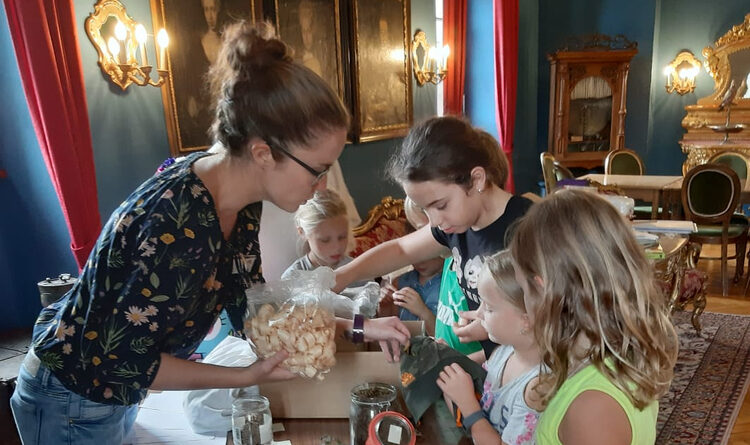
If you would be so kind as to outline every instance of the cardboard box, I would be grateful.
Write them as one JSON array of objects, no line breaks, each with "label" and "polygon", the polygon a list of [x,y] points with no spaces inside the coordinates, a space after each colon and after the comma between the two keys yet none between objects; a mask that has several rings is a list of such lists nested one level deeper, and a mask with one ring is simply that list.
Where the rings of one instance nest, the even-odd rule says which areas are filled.
[{"label": "cardboard box", "polygon": [[[269,399],[273,418],[348,418],[351,400],[349,391],[356,385],[368,382],[388,383],[400,388],[400,369],[398,363],[388,363],[376,343],[367,343],[367,350],[361,345],[353,345],[347,342],[337,343],[336,365],[325,377],[324,381],[318,381],[303,379],[260,385],[260,393]],[[424,322],[405,322],[412,335],[424,335]]]}]

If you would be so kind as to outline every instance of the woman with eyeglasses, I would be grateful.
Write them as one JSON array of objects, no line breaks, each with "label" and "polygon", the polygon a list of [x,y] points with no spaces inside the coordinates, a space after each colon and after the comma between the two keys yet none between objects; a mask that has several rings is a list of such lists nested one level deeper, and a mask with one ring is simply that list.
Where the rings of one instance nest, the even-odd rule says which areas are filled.
[{"label": "woman with eyeglasses", "polygon": [[[32,345],[21,370],[11,404],[23,444],[69,443],[82,444],[121,443],[134,422],[138,404],[149,390],[172,390],[245,387],[260,383],[293,378],[293,374],[279,366],[286,357],[285,351],[245,368],[220,367],[186,360],[197,347],[222,310],[226,310],[235,329],[241,329],[246,303],[245,288],[263,281],[258,240],[262,201],[266,200],[291,213],[325,186],[325,173],[343,151],[350,116],[334,92],[312,71],[293,61],[287,46],[273,36],[272,26],[241,23],[227,28],[217,63],[211,69],[210,82],[215,101],[214,146],[209,152],[192,153],[147,180],[114,211],[103,229],[75,287],[59,301],[42,310],[34,328]],[[337,320],[337,327],[358,339],[406,344],[410,332],[395,317],[354,323],[350,320]]]}]

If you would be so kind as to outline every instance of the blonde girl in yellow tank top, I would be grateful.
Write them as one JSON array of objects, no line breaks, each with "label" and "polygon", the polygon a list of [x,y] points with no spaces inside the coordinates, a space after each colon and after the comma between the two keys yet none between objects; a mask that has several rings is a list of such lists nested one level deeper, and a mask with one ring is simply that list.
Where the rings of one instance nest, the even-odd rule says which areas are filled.
[{"label": "blonde girl in yellow tank top", "polygon": [[536,438],[538,444],[577,444],[637,445],[654,443],[658,398],[666,392],[671,382],[678,346],[676,334],[669,318],[665,299],[656,286],[652,268],[632,234],[632,229],[613,207],[595,194],[568,190],[556,193],[535,205],[519,223],[511,243],[516,277],[524,291],[524,301],[542,351],[542,361],[549,371],[541,375],[537,391],[544,409],[537,425]]}]

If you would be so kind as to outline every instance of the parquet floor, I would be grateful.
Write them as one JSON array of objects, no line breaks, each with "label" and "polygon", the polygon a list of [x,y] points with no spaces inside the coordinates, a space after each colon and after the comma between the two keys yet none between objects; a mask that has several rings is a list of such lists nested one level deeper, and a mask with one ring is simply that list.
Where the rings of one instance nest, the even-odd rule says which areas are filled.
[{"label": "parquet floor", "polygon": [[[734,261],[730,260],[729,265],[730,285],[729,294],[726,298],[721,295],[720,260],[709,260],[701,259],[698,263],[699,268],[709,273],[708,298],[706,310],[713,312],[750,315],[750,295],[744,295],[744,290],[748,267],[747,260],[745,266],[745,275],[738,284],[732,284],[731,279],[734,273]],[[736,422],[733,429],[728,443],[732,445],[750,445],[750,390],[744,400]],[[704,246],[704,254],[711,256],[720,256],[718,246]],[[730,247],[730,255],[732,250]]]}]

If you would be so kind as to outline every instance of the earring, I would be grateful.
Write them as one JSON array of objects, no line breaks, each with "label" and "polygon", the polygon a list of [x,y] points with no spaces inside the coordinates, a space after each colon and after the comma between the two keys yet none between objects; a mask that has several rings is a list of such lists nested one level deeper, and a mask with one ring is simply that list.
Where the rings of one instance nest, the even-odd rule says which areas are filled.
[{"label": "earring", "polygon": [[523,327],[520,331],[520,335],[524,335],[524,336],[528,334],[528,330],[524,328]]},{"label": "earring", "polygon": [[482,193],[482,189],[481,188],[477,188],[477,192],[481,194]]}]

